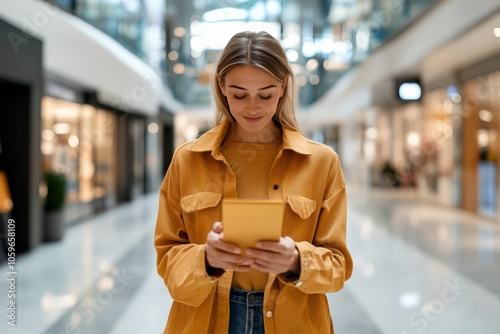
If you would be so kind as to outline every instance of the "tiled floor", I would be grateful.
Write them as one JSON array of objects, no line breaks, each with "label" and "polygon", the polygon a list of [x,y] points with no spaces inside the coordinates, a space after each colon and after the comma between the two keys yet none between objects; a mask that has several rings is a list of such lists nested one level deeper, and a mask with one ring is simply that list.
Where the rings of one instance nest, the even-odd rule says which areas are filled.
[{"label": "tiled floor", "polygon": [[[328,295],[337,334],[500,334],[500,221],[482,219],[462,211],[422,203],[416,200],[411,192],[349,189],[349,245],[355,261],[355,273],[341,292]],[[32,252],[19,257],[17,263],[17,327],[7,325],[7,317],[0,318],[0,333],[45,334],[78,333],[103,334],[162,333],[171,301],[161,279],[156,275],[153,235],[157,205],[157,194],[153,193],[126,205],[121,206],[68,229],[62,242],[41,245]],[[0,305],[7,307],[8,282],[4,277],[0,282]],[[7,277],[8,269],[4,261],[0,266],[0,275]]]}]

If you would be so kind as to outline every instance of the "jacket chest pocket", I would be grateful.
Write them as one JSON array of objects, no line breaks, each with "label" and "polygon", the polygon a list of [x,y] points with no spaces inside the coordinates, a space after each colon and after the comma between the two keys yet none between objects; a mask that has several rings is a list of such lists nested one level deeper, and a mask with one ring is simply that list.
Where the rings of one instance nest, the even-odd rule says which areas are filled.
[{"label": "jacket chest pocket", "polygon": [[315,214],[317,206],[317,202],[309,198],[299,195],[286,195],[285,199],[288,208],[285,212],[283,231],[283,235],[291,236],[296,241],[311,241],[315,228],[317,217]]},{"label": "jacket chest pocket", "polygon": [[316,209],[316,205],[317,205],[316,201],[303,196],[297,195],[286,195],[286,201],[289,206],[293,212],[301,219],[308,219]]},{"label": "jacket chest pocket", "polygon": [[183,211],[183,218],[189,235],[194,235],[191,233],[195,233],[204,241],[208,232],[212,229],[213,223],[220,221],[221,217],[220,203],[222,198],[222,194],[211,192],[201,192],[189,195],[188,195],[181,198],[180,205]]}]

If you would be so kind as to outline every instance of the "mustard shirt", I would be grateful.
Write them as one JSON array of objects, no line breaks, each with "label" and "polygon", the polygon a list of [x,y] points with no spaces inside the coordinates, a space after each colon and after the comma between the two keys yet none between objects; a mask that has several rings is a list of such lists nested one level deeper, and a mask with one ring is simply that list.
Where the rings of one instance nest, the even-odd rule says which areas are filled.
[{"label": "mustard shirt", "polygon": [[[343,175],[337,154],[329,147],[309,140],[298,132],[283,128],[282,137],[283,143],[268,174],[266,190],[269,198],[283,199],[286,203],[284,216],[283,235],[289,236],[295,241],[300,257],[300,277],[292,282],[282,275],[269,274],[264,291],[263,313],[265,334],[313,333],[324,334],[333,333],[333,325],[325,293],[339,291],[350,276],[354,265],[346,244],[347,197]],[[175,152],[170,166],[160,189],[158,211],[154,241],[157,254],[157,270],[173,300],[164,334],[227,333],[229,322],[229,296],[233,274],[231,270],[224,271],[212,276],[208,276],[205,264],[205,242],[214,222],[221,220],[221,198],[237,198],[236,178],[221,151],[221,145],[230,125],[224,121],[194,141],[180,146]]]},{"label": "mustard shirt", "polygon": [[[283,141],[279,141],[268,143],[249,143],[229,141],[222,146],[222,153],[226,159],[236,177],[236,185],[238,198],[253,199],[268,199],[267,189],[268,179],[268,174]],[[249,272],[233,272],[232,287],[248,290],[256,290],[263,291],[267,282],[268,274],[251,268]]]}]

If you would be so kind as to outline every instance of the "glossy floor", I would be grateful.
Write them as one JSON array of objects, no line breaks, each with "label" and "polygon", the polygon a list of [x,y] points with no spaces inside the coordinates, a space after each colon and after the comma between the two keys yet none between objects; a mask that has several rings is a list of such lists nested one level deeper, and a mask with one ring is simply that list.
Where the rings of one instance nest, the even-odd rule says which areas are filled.
[{"label": "glossy floor", "polygon": [[[372,190],[349,189],[349,220],[348,241],[355,263],[355,272],[341,292],[328,295],[337,334],[411,334],[415,333],[442,334],[500,334],[500,222],[481,218],[461,211],[418,202],[411,192]],[[41,245],[30,253],[18,257],[16,279],[16,327],[9,326],[7,317],[3,316],[0,325],[0,333],[58,334],[65,333],[117,334],[122,333],[162,333],[172,300],[155,270],[155,254],[153,246],[153,235],[157,205],[157,194],[150,194],[131,203],[121,206],[67,229],[63,241]],[[0,279],[0,304],[7,316],[9,280],[7,263],[3,261],[0,266],[0,274],[6,278]]]}]

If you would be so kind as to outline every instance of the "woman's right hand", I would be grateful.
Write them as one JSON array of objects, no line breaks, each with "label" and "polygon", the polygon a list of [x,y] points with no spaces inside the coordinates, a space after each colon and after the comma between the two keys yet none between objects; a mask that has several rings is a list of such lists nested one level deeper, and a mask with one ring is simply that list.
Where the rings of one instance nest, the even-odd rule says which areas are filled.
[{"label": "woman's right hand", "polygon": [[235,245],[223,241],[223,226],[221,222],[215,222],[211,231],[208,233],[207,240],[205,244],[205,249],[207,265],[213,268],[228,269],[241,272],[245,272],[250,270],[251,260],[241,255],[241,249]]}]

